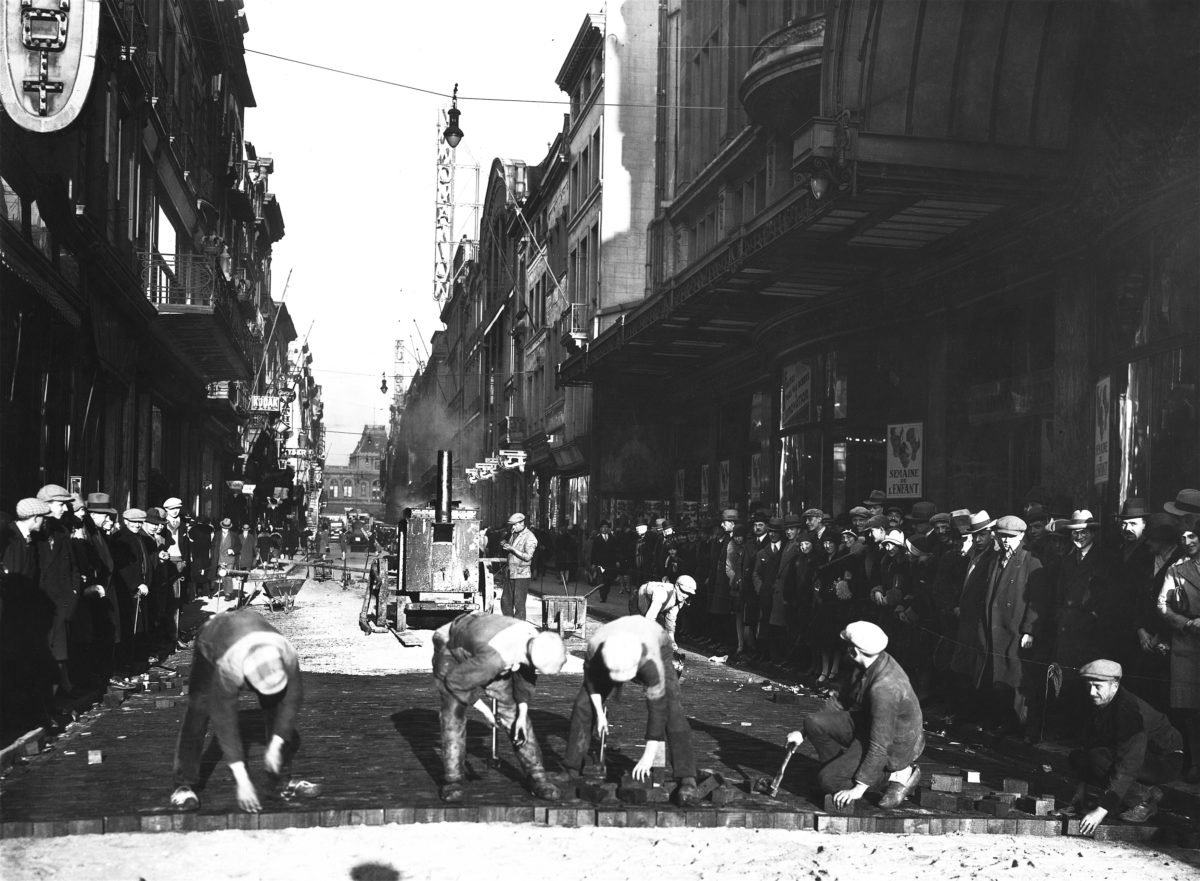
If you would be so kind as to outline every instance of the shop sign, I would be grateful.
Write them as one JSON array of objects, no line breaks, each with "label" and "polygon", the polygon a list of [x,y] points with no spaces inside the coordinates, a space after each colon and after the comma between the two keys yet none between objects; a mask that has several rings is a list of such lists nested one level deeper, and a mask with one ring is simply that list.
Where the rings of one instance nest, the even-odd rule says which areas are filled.
[{"label": "shop sign", "polygon": [[707,505],[710,501],[710,480],[709,475],[710,471],[710,467],[708,463],[700,465],[700,498],[703,504]]},{"label": "shop sign", "polygon": [[726,459],[719,462],[718,488],[719,506],[725,508],[730,507],[730,460]]},{"label": "shop sign", "polygon": [[887,434],[886,473],[886,492],[889,498],[921,498],[923,494],[923,444],[924,422],[915,423],[889,424]]},{"label": "shop sign", "polygon": [[1095,390],[1094,459],[1094,483],[1098,485],[1108,482],[1109,468],[1111,412],[1111,377],[1105,375],[1096,384]]},{"label": "shop sign", "polygon": [[257,413],[278,413],[281,409],[281,399],[279,396],[265,395],[252,395],[250,398],[250,404],[249,411]]},{"label": "shop sign", "polygon": [[781,408],[780,427],[785,428],[793,425],[811,422],[812,397],[811,368],[803,361],[784,366],[782,373]]}]

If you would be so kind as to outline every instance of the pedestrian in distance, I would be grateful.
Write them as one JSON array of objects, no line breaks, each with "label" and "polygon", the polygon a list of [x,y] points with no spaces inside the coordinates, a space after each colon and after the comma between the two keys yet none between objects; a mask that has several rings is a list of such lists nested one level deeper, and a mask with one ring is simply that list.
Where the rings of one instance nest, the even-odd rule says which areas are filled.
[{"label": "pedestrian in distance", "polygon": [[518,512],[511,515],[508,520],[509,537],[500,544],[501,549],[507,554],[508,574],[501,597],[501,610],[504,615],[524,619],[526,611],[526,602],[531,576],[531,562],[538,546],[538,540],[531,530],[527,528],[524,514]]},{"label": "pedestrian in distance", "polygon": [[788,744],[798,746],[806,739],[813,743],[821,766],[817,774],[821,793],[833,795],[833,801],[840,809],[865,796],[869,789],[885,789],[878,806],[887,809],[898,808],[920,783],[921,772],[916,763],[925,746],[921,706],[903,668],[886,652],[888,637],[877,624],[857,620],[846,627],[841,636],[857,670],[841,697],[831,699],[825,710],[806,716],[802,729],[789,733]]},{"label": "pedestrian in distance", "polygon": [[440,698],[439,710],[444,778],[439,794],[444,801],[455,802],[462,800],[466,745],[466,721],[469,708],[476,707],[491,727],[504,726],[534,795],[545,800],[558,800],[559,792],[545,772],[541,751],[527,713],[538,673],[557,674],[565,663],[567,653],[560,637],[552,632],[541,632],[528,621],[482,612],[462,614],[433,633],[433,672]]},{"label": "pedestrian in distance", "polygon": [[[1119,818],[1127,822],[1143,823],[1156,813],[1163,793],[1159,785],[1176,780],[1181,776],[1183,762],[1182,737],[1164,715],[1122,685],[1123,669],[1118,662],[1098,658],[1084,665],[1078,672],[1087,684],[1091,708],[1084,719],[1080,748],[1070,753],[1069,760],[1079,782],[1069,812],[1081,815],[1080,833],[1091,836],[1111,812],[1126,808]],[[1095,803],[1089,799],[1089,787],[1100,787],[1101,794]]]},{"label": "pedestrian in distance", "polygon": [[238,699],[242,691],[256,694],[264,717],[267,747],[263,759],[270,785],[286,798],[319,796],[320,785],[289,777],[291,764],[300,742],[296,721],[303,699],[303,686],[298,656],[289,641],[256,612],[244,609],[215,615],[200,630],[195,641],[193,663],[189,679],[188,706],[179,732],[174,763],[175,790],[170,799],[174,808],[192,811],[200,806],[195,787],[199,780],[207,730],[210,721],[218,744],[236,782],[238,806],[245,812],[258,813],[263,807],[246,767],[245,752],[239,730]]}]

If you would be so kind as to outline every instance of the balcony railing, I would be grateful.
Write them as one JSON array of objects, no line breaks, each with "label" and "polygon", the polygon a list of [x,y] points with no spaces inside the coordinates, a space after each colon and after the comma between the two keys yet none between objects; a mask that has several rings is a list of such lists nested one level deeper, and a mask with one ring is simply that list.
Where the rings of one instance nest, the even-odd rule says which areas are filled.
[{"label": "balcony railing", "polygon": [[161,254],[157,252],[140,252],[142,288],[148,300],[155,305],[160,313],[209,313],[216,317],[231,336],[242,353],[249,352],[249,342],[245,323],[235,309],[233,289],[221,272],[217,258],[213,255],[193,254]]},{"label": "balcony railing", "polygon": [[149,63],[152,71],[151,103],[166,134],[169,138],[174,139],[179,132],[179,110],[172,87],[167,79],[161,62],[156,53],[148,52]]},{"label": "balcony railing", "polygon": [[132,65],[147,91],[151,89],[153,54],[148,51],[148,25],[136,0],[108,0],[107,4],[111,15],[120,33],[122,60]]}]

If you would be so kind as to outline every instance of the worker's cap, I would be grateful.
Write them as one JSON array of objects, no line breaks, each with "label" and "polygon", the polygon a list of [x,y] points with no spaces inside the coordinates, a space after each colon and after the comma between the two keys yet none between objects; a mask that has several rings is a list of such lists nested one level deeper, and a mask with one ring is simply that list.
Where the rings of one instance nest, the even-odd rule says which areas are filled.
[{"label": "worker's cap", "polygon": [[841,639],[859,649],[865,655],[877,655],[885,650],[888,644],[888,638],[885,632],[876,624],[866,621],[858,621],[848,624],[841,634]]},{"label": "worker's cap", "polygon": [[161,507],[167,510],[176,509],[182,509],[182,500],[177,497],[170,497],[162,503]]},{"label": "worker's cap", "polygon": [[721,513],[721,519],[727,521],[733,522],[737,523],[739,519],[739,515],[736,509],[729,508],[727,509],[723,509]]},{"label": "worker's cap", "polygon": [[888,528],[889,524],[886,518],[882,515],[874,515],[869,517],[864,525],[864,529],[870,529],[877,528],[886,530]]},{"label": "worker's cap", "polygon": [[1014,515],[1007,515],[998,519],[995,523],[994,530],[997,535],[1006,536],[1017,536],[1027,532],[1027,523],[1022,519]]},{"label": "worker's cap", "polygon": [[647,524],[641,523],[635,527],[635,531],[637,535],[641,536],[647,533],[649,528]]},{"label": "worker's cap", "polygon": [[824,518],[825,515],[822,509],[813,507],[804,510],[801,516],[805,518],[813,517]]},{"label": "worker's cap", "polygon": [[566,649],[560,636],[554,632],[540,632],[531,639],[528,648],[529,660],[537,672],[552,674],[558,673],[565,664],[566,656]]},{"label": "worker's cap", "polygon": [[1105,659],[1098,659],[1085,664],[1079,671],[1081,678],[1098,681],[1119,681],[1123,675],[1122,666],[1117,662]]},{"label": "worker's cap", "polygon": [[282,655],[278,647],[274,645],[263,644],[255,647],[247,654],[243,664],[243,674],[248,685],[261,694],[272,695],[281,691],[288,685],[288,678]]},{"label": "worker's cap", "polygon": [[147,514],[143,509],[137,508],[129,508],[124,511],[122,518],[127,522],[137,522],[139,523],[145,521]]},{"label": "worker's cap", "polygon": [[882,545],[887,545],[906,546],[906,539],[903,533],[899,530],[893,530],[886,533],[881,542]]},{"label": "worker's cap", "polygon": [[855,506],[850,509],[848,513],[851,518],[858,517],[866,518],[871,516],[869,511],[863,506]]},{"label": "worker's cap", "polygon": [[55,501],[68,502],[72,501],[72,496],[65,488],[59,485],[52,484],[48,484],[39,489],[36,496],[40,500],[47,502]]},{"label": "worker's cap", "polygon": [[613,682],[624,682],[632,680],[642,659],[643,646],[639,638],[627,633],[614,633],[606,639],[600,648],[600,656]]},{"label": "worker's cap", "polygon": [[694,595],[697,590],[697,584],[695,580],[692,576],[684,574],[679,576],[674,583],[676,587],[688,595]]},{"label": "worker's cap", "polygon": [[32,518],[36,516],[44,516],[50,513],[49,505],[45,501],[35,498],[25,498],[17,502],[16,509],[17,518],[22,520]]},{"label": "worker's cap", "polygon": [[525,515],[522,513],[514,513],[509,517],[507,522],[511,525],[525,522]]}]

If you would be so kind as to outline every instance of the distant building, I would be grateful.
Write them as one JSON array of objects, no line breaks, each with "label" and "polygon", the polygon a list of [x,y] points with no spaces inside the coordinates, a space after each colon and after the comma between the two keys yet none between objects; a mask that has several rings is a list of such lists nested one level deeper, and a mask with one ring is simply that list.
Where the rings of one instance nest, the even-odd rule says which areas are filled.
[{"label": "distant building", "polygon": [[381,464],[387,448],[387,427],[383,425],[366,425],[358,442],[349,457],[349,465],[327,465],[324,471],[324,493],[322,514],[344,514],[347,508],[382,518],[385,512],[385,502],[381,481]]}]

